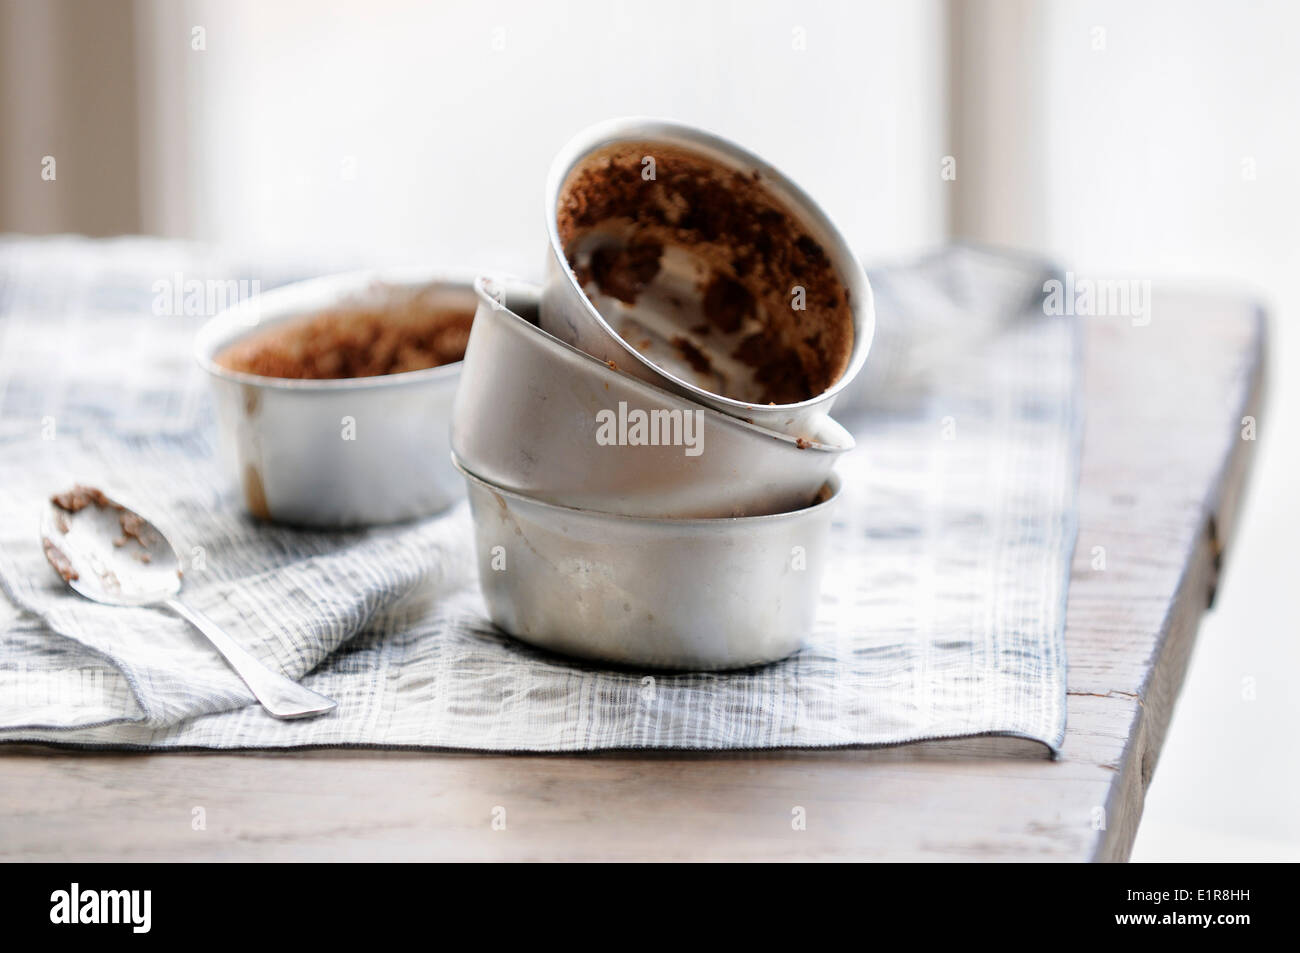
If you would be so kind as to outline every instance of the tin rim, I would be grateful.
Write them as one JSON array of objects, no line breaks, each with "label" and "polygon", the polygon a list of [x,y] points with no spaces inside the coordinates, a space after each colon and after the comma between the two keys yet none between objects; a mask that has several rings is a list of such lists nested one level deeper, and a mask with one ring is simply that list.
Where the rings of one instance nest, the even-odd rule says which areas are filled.
[{"label": "tin rim", "polygon": [[450,459],[465,478],[489,492],[526,504],[568,515],[627,524],[672,528],[691,527],[748,526],[811,518],[812,514],[837,502],[841,495],[844,482],[834,471],[828,475],[819,493],[828,488],[830,493],[824,498],[801,508],[764,515],[716,517],[686,517],[682,518],[637,516],[563,505],[542,500],[500,486],[476,474],[467,467],[453,450]]}]

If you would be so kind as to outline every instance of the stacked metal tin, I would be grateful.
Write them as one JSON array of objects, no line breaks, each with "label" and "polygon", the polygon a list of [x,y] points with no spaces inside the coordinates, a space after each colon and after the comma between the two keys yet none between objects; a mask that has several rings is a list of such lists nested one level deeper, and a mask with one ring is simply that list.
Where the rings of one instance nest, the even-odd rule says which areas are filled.
[{"label": "stacked metal tin", "polygon": [[758,157],[719,137],[675,123],[630,119],[593,126],[570,142],[552,164],[545,200],[549,245],[545,286],[481,278],[475,283],[478,305],[452,413],[452,449],[470,492],[483,594],[494,623],[519,638],[550,650],[629,665],[685,669],[733,668],[774,661],[798,649],[812,628],[824,569],[831,512],[841,487],[831,468],[855,442],[829,415],[832,403],[865,362],[875,325],[870,285],[841,235],[807,194]]}]

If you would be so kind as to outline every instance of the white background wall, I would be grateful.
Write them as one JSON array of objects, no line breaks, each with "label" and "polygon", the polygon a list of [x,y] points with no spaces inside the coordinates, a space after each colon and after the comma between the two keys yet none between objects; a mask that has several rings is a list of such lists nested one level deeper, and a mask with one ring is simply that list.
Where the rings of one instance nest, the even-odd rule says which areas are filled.
[{"label": "white background wall", "polygon": [[[154,96],[148,151],[158,156],[148,230],[299,251],[311,247],[407,257],[527,274],[540,272],[544,247],[542,189],[550,158],[569,136],[594,121],[628,113],[672,117],[711,128],[763,154],[819,198],[865,255],[895,254],[942,241],[946,220],[945,192],[938,171],[946,126],[943,5],[937,0],[919,3],[663,2],[411,2],[407,0],[253,1],[150,3],[144,29],[155,72],[144,81]],[[206,50],[190,48],[194,25],[204,27]]]}]

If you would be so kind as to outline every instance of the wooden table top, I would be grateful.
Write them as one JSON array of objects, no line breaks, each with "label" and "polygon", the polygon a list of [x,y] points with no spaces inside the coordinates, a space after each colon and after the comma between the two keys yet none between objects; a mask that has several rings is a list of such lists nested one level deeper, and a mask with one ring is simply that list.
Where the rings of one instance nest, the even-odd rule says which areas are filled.
[{"label": "wooden table top", "polygon": [[1135,327],[1129,319],[1084,318],[1086,415],[1079,528],[1067,614],[1068,731],[1060,760],[1046,760],[1039,744],[983,739],[874,750],[744,752],[727,755],[672,752],[526,756],[349,750],[296,753],[80,753],[23,746],[0,747],[0,860],[399,860],[444,859],[1126,860],[1202,614],[1212,601],[1240,505],[1255,441],[1243,438],[1242,418],[1260,415],[1267,327],[1256,305],[1241,298],[1156,288],[1150,324]]}]

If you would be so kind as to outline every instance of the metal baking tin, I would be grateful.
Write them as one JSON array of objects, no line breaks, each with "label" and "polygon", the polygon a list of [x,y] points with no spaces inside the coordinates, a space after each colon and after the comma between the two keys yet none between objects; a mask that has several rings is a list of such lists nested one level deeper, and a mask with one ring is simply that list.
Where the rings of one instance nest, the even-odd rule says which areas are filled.
[{"label": "metal baking tin", "polygon": [[437,513],[464,497],[464,483],[449,461],[451,407],[461,369],[460,363],[405,373],[353,379],[309,380],[269,378],[232,371],[216,364],[214,358],[231,343],[248,334],[343,304],[381,285],[402,288],[436,287],[449,306],[473,310],[476,304],[471,278],[408,269],[346,273],[300,282],[249,298],[209,320],[196,337],[195,356],[212,381],[223,461],[249,512],[257,517],[295,525],[328,528],[388,523]]},{"label": "metal baking tin", "polygon": [[[551,164],[546,189],[546,211],[549,242],[540,324],[549,333],[603,360],[615,360],[626,372],[727,414],[776,430],[808,438],[817,421],[827,415],[836,397],[861,370],[868,353],[875,326],[873,296],[867,277],[844,237],[817,204],[802,189],[758,156],[721,137],[678,123],[640,118],[623,118],[588,127],[567,143]],[[750,403],[712,393],[655,363],[617,333],[584,291],[566,259],[557,228],[557,207],[567,176],[591,153],[623,142],[646,142],[681,147],[734,169],[758,173],[767,188],[825,250],[849,295],[855,337],[849,362],[844,374],[823,392],[803,402],[778,405]],[[634,317],[636,305],[627,310]]]},{"label": "metal baking tin", "polygon": [[517,494],[482,480],[459,464],[466,479],[475,527],[480,583],[491,619],[498,627],[524,641],[555,652],[629,666],[701,670],[740,668],[779,660],[798,650],[812,630],[828,551],[829,529],[841,482],[834,476],[827,482],[822,501],[800,510],[767,516],[696,520],[646,519],[557,506]]},{"label": "metal baking tin", "polygon": [[476,284],[479,301],[452,416],[452,448],[470,470],[494,484],[554,504],[634,516],[674,518],[761,515],[805,507],[822,487],[840,455],[854,448],[853,436],[828,417],[815,425],[813,441],[806,441],[740,421],[629,376],[555,338],[534,324],[540,289],[523,283],[480,280]]}]

